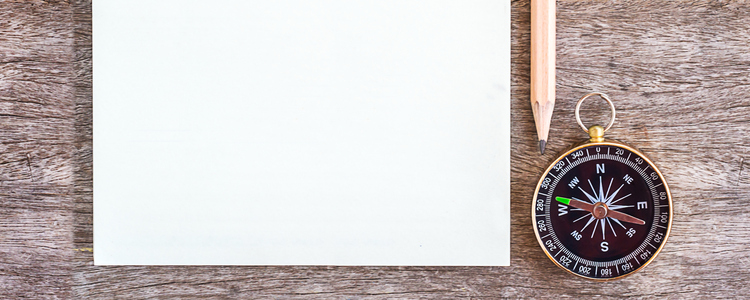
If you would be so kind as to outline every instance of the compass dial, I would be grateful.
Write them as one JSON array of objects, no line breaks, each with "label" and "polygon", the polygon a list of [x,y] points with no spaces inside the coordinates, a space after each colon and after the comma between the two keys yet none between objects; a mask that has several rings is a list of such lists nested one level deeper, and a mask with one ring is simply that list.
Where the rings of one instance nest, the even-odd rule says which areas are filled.
[{"label": "compass dial", "polygon": [[671,197],[666,182],[651,161],[634,149],[616,142],[602,142],[585,144],[572,149],[555,161],[541,178],[536,190],[532,211],[534,227],[541,246],[549,257],[560,267],[582,277],[599,280],[613,279],[628,275],[647,265],[660,251],[668,236],[672,217]]}]

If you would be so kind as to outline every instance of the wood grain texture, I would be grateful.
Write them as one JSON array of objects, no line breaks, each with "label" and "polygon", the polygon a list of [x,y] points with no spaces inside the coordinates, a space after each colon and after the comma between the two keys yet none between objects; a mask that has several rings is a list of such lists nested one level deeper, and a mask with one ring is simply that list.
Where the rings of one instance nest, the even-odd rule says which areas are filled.
[{"label": "wood grain texture", "polygon": [[68,297],[71,286],[72,231],[73,143],[75,136],[73,113],[74,90],[73,85],[72,23],[70,6],[29,1],[29,2],[0,2],[0,226],[0,298],[7,299],[26,297],[39,298]]},{"label": "wood grain texture", "polygon": [[[512,267],[94,267],[91,253],[73,250],[92,246],[92,180],[91,1],[0,1],[0,182],[0,298],[84,298],[89,299],[196,298],[371,299],[412,298],[577,298],[584,297],[743,298],[750,294],[750,189],[750,26],[750,3],[743,1],[625,1],[571,0],[557,2],[557,101],[546,155],[538,156],[535,128],[529,103],[529,1],[512,1]],[[607,91],[618,107],[618,122],[607,135],[638,146],[658,164],[671,186],[675,204],[673,231],[662,253],[643,271],[616,282],[598,283],[581,280],[555,267],[540,250],[530,224],[530,200],[536,181],[555,153],[586,137],[572,119],[575,100],[588,91]],[[605,105],[592,100],[582,111],[585,123],[605,122]]]}]

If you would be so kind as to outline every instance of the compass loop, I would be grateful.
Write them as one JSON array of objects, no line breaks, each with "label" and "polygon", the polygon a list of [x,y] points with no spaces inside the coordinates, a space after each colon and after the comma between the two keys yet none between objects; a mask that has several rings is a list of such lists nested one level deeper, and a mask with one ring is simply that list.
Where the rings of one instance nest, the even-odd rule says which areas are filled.
[{"label": "compass loop", "polygon": [[577,103],[575,109],[575,114],[576,120],[580,127],[587,133],[589,133],[589,129],[585,126],[581,120],[580,115],[580,108],[584,100],[591,96],[598,95],[608,103],[610,107],[611,111],[611,116],[609,124],[604,128],[604,132],[610,129],[614,123],[616,115],[615,109],[614,105],[609,96],[603,93],[599,92],[593,92],[588,94],[587,94],[580,98]]}]

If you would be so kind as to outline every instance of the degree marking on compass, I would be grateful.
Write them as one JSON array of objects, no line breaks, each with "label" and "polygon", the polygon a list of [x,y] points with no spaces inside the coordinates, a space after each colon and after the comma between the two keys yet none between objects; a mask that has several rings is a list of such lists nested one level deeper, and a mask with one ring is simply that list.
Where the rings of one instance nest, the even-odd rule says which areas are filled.
[{"label": "degree marking on compass", "polygon": [[633,257],[638,264],[640,265],[640,263],[636,256],[634,254]]},{"label": "degree marking on compass", "polygon": [[555,258],[556,258],[557,254],[558,255],[563,251],[562,248],[552,257]]},{"label": "degree marking on compass", "polygon": [[610,155],[610,151],[611,147],[608,147],[607,155]]},{"label": "degree marking on compass", "polygon": [[549,197],[549,195],[547,194],[541,193],[541,192],[537,194],[547,197]]},{"label": "degree marking on compass", "polygon": [[573,270],[575,270],[577,266],[578,262],[578,260],[576,260],[576,264],[574,265]]},{"label": "degree marking on compass", "polygon": [[644,174],[646,172],[646,168],[647,169],[651,166],[648,165],[644,167],[643,170]]},{"label": "degree marking on compass", "polygon": [[552,234],[550,233],[545,236],[541,238],[542,240],[546,238]]},{"label": "degree marking on compass", "polygon": [[587,157],[590,156],[589,150],[590,149],[586,148]]},{"label": "degree marking on compass", "polygon": [[545,214],[541,214],[543,215],[537,215],[537,217],[546,217],[549,215]]},{"label": "degree marking on compass", "polygon": [[630,156],[631,158],[632,152],[630,152],[626,160],[630,161],[629,160]]},{"label": "degree marking on compass", "polygon": [[569,167],[571,164],[569,160],[567,156],[566,158],[566,162],[567,160]]},{"label": "degree marking on compass", "polygon": [[666,229],[666,227],[656,224],[655,225],[655,226],[661,228]]},{"label": "degree marking on compass", "polygon": [[647,242],[647,244],[655,249],[657,249],[657,247],[656,247],[649,242],[648,244]]},{"label": "degree marking on compass", "polygon": [[659,187],[659,186],[663,185],[663,181],[662,183],[660,183],[654,186],[653,188]]},{"label": "degree marking on compass", "polygon": [[662,208],[663,207],[667,207],[670,205],[660,205],[656,207]]},{"label": "degree marking on compass", "polygon": [[556,179],[558,178],[558,177],[551,173],[548,173],[549,175]]}]

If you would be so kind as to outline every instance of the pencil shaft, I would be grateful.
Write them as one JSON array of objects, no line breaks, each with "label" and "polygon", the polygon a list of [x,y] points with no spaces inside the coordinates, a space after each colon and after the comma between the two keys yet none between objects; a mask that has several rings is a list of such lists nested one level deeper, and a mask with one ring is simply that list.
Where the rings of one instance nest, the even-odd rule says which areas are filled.
[{"label": "pencil shaft", "polygon": [[541,153],[548,138],[550,125],[555,99],[555,0],[531,0],[531,100]]}]

